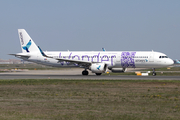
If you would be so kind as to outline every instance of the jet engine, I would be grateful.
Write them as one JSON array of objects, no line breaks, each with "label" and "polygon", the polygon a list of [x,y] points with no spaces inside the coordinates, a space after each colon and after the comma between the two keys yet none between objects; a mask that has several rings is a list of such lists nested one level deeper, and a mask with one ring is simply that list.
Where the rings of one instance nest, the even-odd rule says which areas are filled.
[{"label": "jet engine", "polygon": [[126,68],[112,68],[111,71],[115,73],[121,73],[126,71]]},{"label": "jet engine", "polygon": [[107,69],[107,64],[103,63],[93,63],[90,67],[89,69],[94,73],[105,73]]}]

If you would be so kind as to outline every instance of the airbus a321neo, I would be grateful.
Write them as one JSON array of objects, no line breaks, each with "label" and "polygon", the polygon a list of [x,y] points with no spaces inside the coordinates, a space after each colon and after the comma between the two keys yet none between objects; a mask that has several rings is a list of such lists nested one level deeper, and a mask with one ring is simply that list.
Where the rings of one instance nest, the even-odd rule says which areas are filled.
[{"label": "airbus a321neo", "polygon": [[23,53],[9,54],[24,60],[34,62],[40,64],[56,67],[80,67],[85,69],[82,71],[82,75],[88,75],[88,69],[97,75],[100,75],[107,72],[107,70],[111,70],[113,72],[125,72],[127,68],[152,68],[153,70],[153,75],[156,76],[155,69],[156,68],[169,66],[174,64],[173,60],[169,58],[163,53],[151,51],[42,51],[39,46],[37,46],[28,34],[24,29],[18,29],[18,31],[22,52]]}]

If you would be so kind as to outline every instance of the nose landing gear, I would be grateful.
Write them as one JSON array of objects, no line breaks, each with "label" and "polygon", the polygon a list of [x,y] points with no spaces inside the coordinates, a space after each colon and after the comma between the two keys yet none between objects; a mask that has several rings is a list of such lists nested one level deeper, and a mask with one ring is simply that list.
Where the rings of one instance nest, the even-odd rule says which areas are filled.
[{"label": "nose landing gear", "polygon": [[155,68],[152,68],[153,72],[152,75],[155,76],[156,76]]}]

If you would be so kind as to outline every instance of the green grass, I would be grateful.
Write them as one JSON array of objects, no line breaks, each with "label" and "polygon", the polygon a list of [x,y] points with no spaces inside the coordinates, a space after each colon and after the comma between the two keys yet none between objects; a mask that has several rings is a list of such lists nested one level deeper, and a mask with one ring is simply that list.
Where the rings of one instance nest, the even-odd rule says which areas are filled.
[{"label": "green grass", "polygon": [[93,119],[98,120],[103,119],[107,120],[111,119],[116,120],[138,120],[145,119],[149,120],[153,119],[164,120],[178,120],[180,112],[180,81],[173,81],[169,80],[165,81],[151,80],[69,80],[47,79],[35,80],[31,79],[25,80],[0,80],[0,119],[8,120],[27,119],[35,119],[39,120],[50,119],[59,119],[66,120],[70,119],[77,120],[81,119],[86,120],[91,120]]}]

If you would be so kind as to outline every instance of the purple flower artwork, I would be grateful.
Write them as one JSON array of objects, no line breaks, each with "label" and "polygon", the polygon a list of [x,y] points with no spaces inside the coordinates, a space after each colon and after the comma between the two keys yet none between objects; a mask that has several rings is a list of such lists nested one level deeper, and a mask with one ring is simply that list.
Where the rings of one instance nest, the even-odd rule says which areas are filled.
[{"label": "purple flower artwork", "polygon": [[122,68],[127,68],[127,67],[131,68],[135,68],[135,64],[134,59],[136,52],[122,52],[121,55],[121,64]]}]

